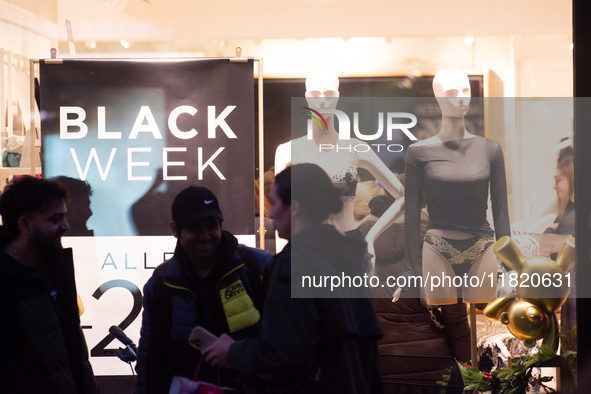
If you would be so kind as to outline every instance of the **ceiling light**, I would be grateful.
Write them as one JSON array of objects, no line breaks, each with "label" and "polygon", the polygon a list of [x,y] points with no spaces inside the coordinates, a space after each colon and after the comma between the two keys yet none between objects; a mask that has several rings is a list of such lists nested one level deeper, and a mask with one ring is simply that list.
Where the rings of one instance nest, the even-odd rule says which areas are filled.
[{"label": "ceiling light", "polygon": [[474,41],[474,37],[470,36],[469,36],[465,38],[464,41],[467,44],[473,43]]},{"label": "ceiling light", "polygon": [[122,46],[127,49],[131,46],[130,45],[126,40],[123,39],[120,41]]}]

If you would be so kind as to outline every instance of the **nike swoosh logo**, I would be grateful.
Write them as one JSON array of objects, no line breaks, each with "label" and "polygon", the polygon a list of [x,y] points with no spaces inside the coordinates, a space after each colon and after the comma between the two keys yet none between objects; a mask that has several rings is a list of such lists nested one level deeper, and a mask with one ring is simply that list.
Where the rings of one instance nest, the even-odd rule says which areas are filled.
[{"label": "nike swoosh logo", "polygon": [[213,200],[204,200],[204,203],[207,205],[215,201]]}]

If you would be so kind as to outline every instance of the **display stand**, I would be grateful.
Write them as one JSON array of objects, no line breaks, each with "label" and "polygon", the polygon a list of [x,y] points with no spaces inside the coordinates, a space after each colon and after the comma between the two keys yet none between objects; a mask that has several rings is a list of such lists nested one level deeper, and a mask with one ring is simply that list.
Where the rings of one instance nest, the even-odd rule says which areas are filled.
[{"label": "display stand", "polygon": [[[21,155],[20,167],[0,167],[0,177],[4,179],[16,175],[24,175],[28,174],[34,176],[41,173],[41,168],[39,164],[40,140],[37,136],[37,131],[39,127],[36,122],[38,112],[35,100],[35,65],[38,61],[28,59],[23,56],[6,51],[0,48],[0,114],[0,138],[2,138],[2,151],[6,146],[5,139],[13,134],[15,126],[14,122],[15,114],[15,99],[23,112],[29,112],[29,123],[16,127],[24,127],[20,132],[24,131],[25,141]],[[29,83],[30,89],[25,100],[21,90],[15,97],[13,93],[14,85],[13,78],[20,78],[22,73],[29,71]]]},{"label": "display stand", "polygon": [[[265,213],[264,208],[264,127],[263,94],[263,62],[262,58],[255,58],[254,61],[258,63],[258,110],[259,132],[259,160],[258,164],[259,170],[259,217],[261,218],[260,222],[259,233],[260,249],[265,250],[265,230],[263,217]],[[229,62],[243,62],[247,61],[247,58],[242,57],[242,50],[240,46],[235,49],[235,58],[231,58]]]},{"label": "display stand", "polygon": [[478,368],[477,343],[476,326],[476,311],[474,303],[469,303],[469,316],[470,334],[470,338],[471,362],[473,368]]}]

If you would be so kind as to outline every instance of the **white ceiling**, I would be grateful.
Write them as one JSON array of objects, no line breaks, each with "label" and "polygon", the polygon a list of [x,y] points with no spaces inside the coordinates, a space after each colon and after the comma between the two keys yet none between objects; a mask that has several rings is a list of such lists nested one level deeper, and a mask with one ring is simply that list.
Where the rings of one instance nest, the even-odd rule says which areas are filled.
[{"label": "white ceiling", "polygon": [[136,41],[155,42],[183,42],[208,39],[246,39],[293,38],[297,39],[331,37],[393,37],[420,36],[424,37],[479,35],[570,35],[572,31],[572,5],[570,0],[371,0],[362,2],[358,0],[209,0],[58,0],[59,40],[67,40],[64,19],[72,21],[74,41],[117,41],[123,38]]}]

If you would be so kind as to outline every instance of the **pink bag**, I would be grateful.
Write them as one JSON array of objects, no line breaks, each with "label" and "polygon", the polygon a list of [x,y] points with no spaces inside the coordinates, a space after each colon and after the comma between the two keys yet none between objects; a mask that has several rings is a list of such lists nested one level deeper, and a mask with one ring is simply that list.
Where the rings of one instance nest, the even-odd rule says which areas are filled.
[{"label": "pink bag", "polygon": [[199,381],[198,379],[203,359],[201,358],[197,366],[194,374],[191,380],[187,378],[178,376],[174,376],[170,387],[169,394],[226,394],[238,392],[234,389],[220,386],[221,380],[219,368],[218,370],[217,385],[211,383]]}]

